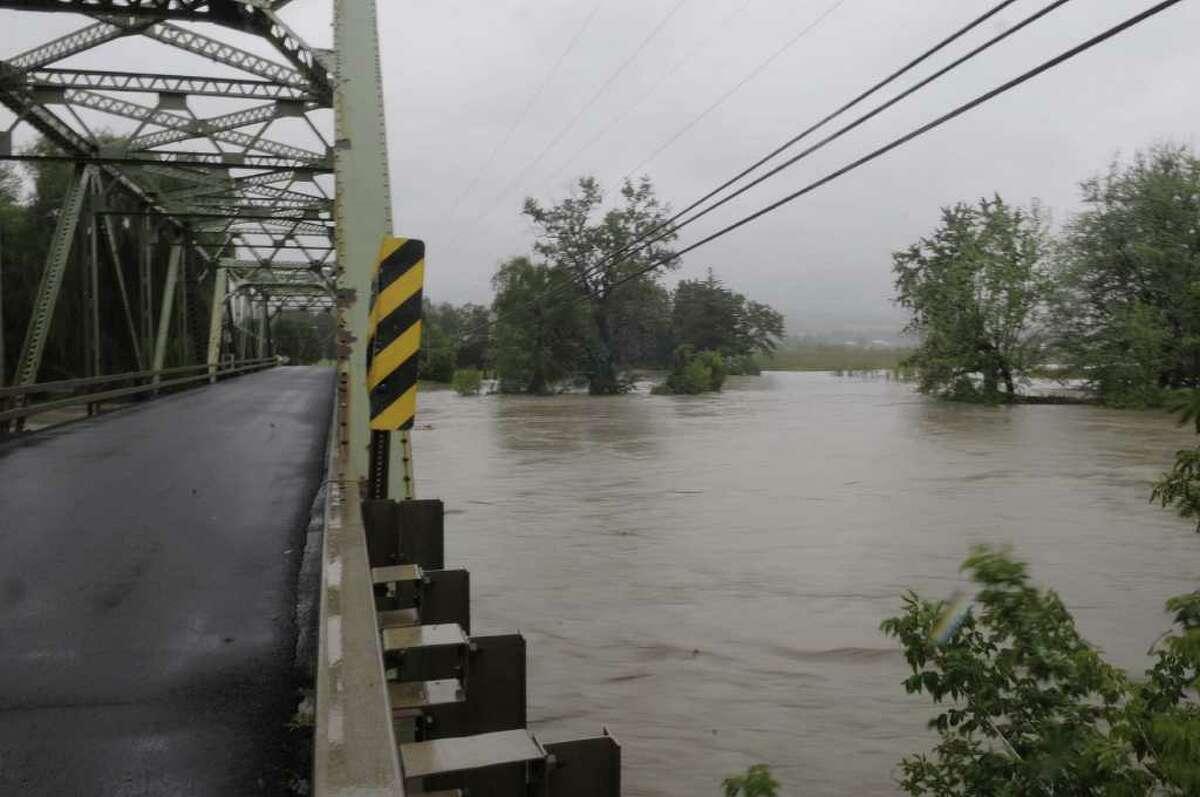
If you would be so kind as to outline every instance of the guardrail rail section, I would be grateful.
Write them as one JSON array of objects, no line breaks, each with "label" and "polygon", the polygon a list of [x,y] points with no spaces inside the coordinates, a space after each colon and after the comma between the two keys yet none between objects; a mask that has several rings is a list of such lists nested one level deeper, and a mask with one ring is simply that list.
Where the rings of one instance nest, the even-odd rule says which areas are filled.
[{"label": "guardrail rail section", "polygon": [[444,567],[444,514],[441,500],[373,500],[361,504],[388,698],[407,793],[508,797],[616,797],[620,792],[620,745],[606,728],[601,736],[568,741],[542,743],[527,727],[526,694],[526,642],[520,634],[482,635],[472,634],[469,572]]}]

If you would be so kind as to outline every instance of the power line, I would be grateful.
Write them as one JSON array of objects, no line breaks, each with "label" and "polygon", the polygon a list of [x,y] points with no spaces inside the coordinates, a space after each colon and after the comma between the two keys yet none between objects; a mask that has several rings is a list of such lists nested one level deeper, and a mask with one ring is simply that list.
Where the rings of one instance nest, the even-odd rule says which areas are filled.
[{"label": "power line", "polygon": [[[1175,5],[1182,0],[1163,0],[1148,9],[1113,26],[1058,55],[984,93],[925,124],[760,209],[721,228],[678,251],[656,259],[645,266],[614,282],[608,289],[613,290],[734,231],[882,156],[910,141],[1007,92]],[[551,289],[537,299],[544,301],[560,291]],[[495,323],[495,318],[479,329]]]},{"label": "power line", "polygon": [[657,93],[664,83],[700,52],[705,51],[712,42],[720,34],[739,16],[743,13],[753,0],[743,0],[740,4],[717,23],[717,34],[705,38],[670,67],[660,74],[648,92],[642,95],[640,99],[615,116],[590,139],[561,164],[548,178],[552,180],[563,172],[566,168],[648,100]]},{"label": "power line", "polygon": [[990,9],[958,29],[919,55],[860,93],[852,99],[788,140],[717,187],[674,214],[660,224],[644,232],[606,258],[616,258],[630,251],[640,243],[664,230],[689,212],[729,187],[775,157],[881,89],[913,69],[1018,0],[1003,0]]},{"label": "power line", "polygon": [[604,82],[582,107],[545,146],[538,155],[523,167],[504,187],[497,195],[492,205],[484,212],[475,218],[473,224],[493,213],[510,191],[571,131],[583,116],[601,97],[636,59],[674,16],[690,0],[677,0],[672,7],[622,63]]},{"label": "power line", "polygon": [[[1005,39],[1015,34],[1071,0],[1055,0],[1014,25],[1009,27],[890,99],[835,131],[731,193],[679,223],[674,223],[688,212],[747,175],[815,130],[848,106],[842,108],[788,141],[702,198],[601,260],[592,269],[599,270],[619,258],[674,235],[680,230],[728,203],[770,178],[846,134]],[[981,18],[973,22],[972,26],[981,22]],[[1000,9],[998,5],[989,15]]]},{"label": "power line", "polygon": [[[834,119],[927,60],[1018,0],[1002,0],[994,6],[956,30],[856,96],[723,183],[662,222],[645,231],[617,250],[600,258],[599,262],[584,270],[584,279],[622,256],[652,244],[671,234],[682,225],[671,227],[677,220]],[[905,95],[910,94],[989,46],[987,42],[983,47],[979,48],[907,91]],[[1018,26],[993,39],[992,44],[1033,21],[1028,18]],[[902,97],[892,99],[893,104]],[[875,114],[883,109],[877,108]]]},{"label": "power line", "polygon": [[556,75],[566,59],[573,51],[605,0],[598,0],[580,24],[564,49],[547,72],[540,84],[532,94],[503,137],[493,148],[477,172],[460,194],[456,198],[444,216],[448,218],[453,216],[463,201],[477,185],[482,177],[494,163],[496,157],[508,144],[533,107],[541,97]]},{"label": "power line", "polygon": [[819,25],[847,0],[837,0],[814,20],[767,57],[715,101],[694,117],[680,129],[670,136],[636,166],[625,174],[625,179],[639,171],[663,152],[757,76]]},{"label": "power line", "polygon": [[965,103],[927,123],[855,160],[817,180],[728,225],[674,253],[648,265],[613,283],[610,290],[637,278],[667,263],[718,239],[761,217],[866,164],[992,99],[1071,59],[1076,56],[1175,5],[1182,0],[1165,0],[1114,26],[1028,71]]}]

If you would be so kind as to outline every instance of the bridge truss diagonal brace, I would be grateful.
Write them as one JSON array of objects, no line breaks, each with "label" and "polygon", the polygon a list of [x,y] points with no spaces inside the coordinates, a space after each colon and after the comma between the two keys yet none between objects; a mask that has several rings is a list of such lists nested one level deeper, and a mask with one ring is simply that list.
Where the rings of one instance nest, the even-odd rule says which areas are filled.
[{"label": "bridge truss diagonal brace", "polygon": [[[184,247],[181,241],[171,245],[167,271],[163,287],[154,352],[153,370],[157,372],[161,371],[165,364],[167,346],[173,311],[173,307]],[[159,380],[157,373],[153,379],[156,384]]]},{"label": "bridge truss diagonal brace", "polygon": [[17,385],[32,384],[36,382],[55,309],[86,196],[95,177],[95,166],[78,167],[62,203],[23,344],[14,380]]},{"label": "bridge truss diagonal brace", "polygon": [[214,274],[214,280],[207,355],[206,361],[208,366],[209,378],[210,383],[216,383],[216,374],[220,358],[221,344],[227,286],[227,271],[222,268],[217,268]]}]

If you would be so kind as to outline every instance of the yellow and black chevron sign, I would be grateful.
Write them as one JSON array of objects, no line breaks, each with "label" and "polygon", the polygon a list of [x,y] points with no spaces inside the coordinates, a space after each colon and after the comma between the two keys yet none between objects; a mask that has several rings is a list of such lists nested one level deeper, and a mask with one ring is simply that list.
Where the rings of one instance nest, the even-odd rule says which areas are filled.
[{"label": "yellow and black chevron sign", "polygon": [[421,333],[422,294],[425,246],[422,240],[389,237],[384,238],[377,260],[368,327],[367,365],[370,412],[370,429],[377,431],[405,430],[411,428],[415,419],[419,348]]}]

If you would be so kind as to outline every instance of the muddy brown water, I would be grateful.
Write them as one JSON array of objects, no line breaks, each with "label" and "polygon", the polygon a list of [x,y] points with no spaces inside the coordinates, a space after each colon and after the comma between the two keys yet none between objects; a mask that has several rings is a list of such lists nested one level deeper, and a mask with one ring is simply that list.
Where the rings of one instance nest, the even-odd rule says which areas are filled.
[{"label": "muddy brown water", "polygon": [[1147,503],[1148,484],[1194,436],[1160,412],[1114,411],[1082,406],[977,407],[926,401],[905,384],[824,374],[775,373],[732,380],[723,394],[703,397],[499,397],[462,398],[447,391],[422,394],[415,450],[419,494],[447,501],[447,562],[472,570],[474,626],[481,633],[521,630],[528,639],[530,726],[548,740],[596,732],[606,724],[623,744],[625,795],[719,795],[721,777],[757,762],[770,763],[786,795],[896,794],[896,764],[903,755],[930,748],[929,703],[899,685],[908,672],[895,644],[878,633],[879,621],[897,611],[905,587],[943,598],[962,582],[957,569],[973,542],[1009,544],[1030,563],[1035,578],[1061,592],[1086,636],[1123,667],[1142,668],[1149,645],[1168,626],[1163,600],[1194,587],[1200,571],[1200,538],[1189,523]]}]

